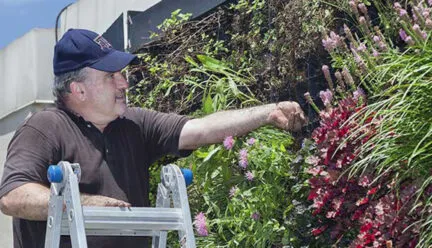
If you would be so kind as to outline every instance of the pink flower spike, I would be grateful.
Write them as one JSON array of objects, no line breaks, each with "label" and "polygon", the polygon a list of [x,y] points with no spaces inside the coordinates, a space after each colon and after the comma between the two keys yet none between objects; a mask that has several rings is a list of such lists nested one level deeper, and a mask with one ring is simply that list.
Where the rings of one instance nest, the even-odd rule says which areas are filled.
[{"label": "pink flower spike", "polygon": [[254,175],[251,171],[247,171],[245,174],[246,179],[249,181],[253,181],[254,179]]},{"label": "pink flower spike", "polygon": [[331,52],[335,49],[336,49],[336,45],[335,41],[330,38],[327,38],[322,40],[322,44],[326,51]]},{"label": "pink flower spike", "polygon": [[411,36],[408,36],[405,40],[406,43],[411,46],[415,44],[415,43]]},{"label": "pink flower spike", "polygon": [[332,101],[333,96],[331,91],[328,89],[325,91],[320,91],[320,97],[325,106],[330,106]]},{"label": "pink flower spike", "polygon": [[239,153],[239,166],[244,169],[246,169],[248,165],[248,151],[245,149],[241,149]]},{"label": "pink flower spike", "polygon": [[201,212],[197,214],[194,219],[196,220],[194,222],[195,228],[199,236],[208,236],[208,231],[206,222],[206,218],[203,212]]},{"label": "pink flower spike", "polygon": [[406,33],[403,29],[400,29],[399,32],[399,34],[402,40],[405,41],[407,38],[408,37]]},{"label": "pink flower spike", "polygon": [[367,13],[367,9],[365,4],[364,3],[360,3],[358,6],[358,7],[362,13],[366,15]]},{"label": "pink flower spike", "polygon": [[380,37],[375,35],[373,38],[374,42],[379,43],[381,41]]},{"label": "pink flower spike", "polygon": [[399,2],[395,2],[394,5],[393,5],[396,10],[398,10],[402,8],[402,7]]},{"label": "pink flower spike", "polygon": [[255,138],[251,138],[247,140],[247,144],[253,146],[251,145],[255,144],[256,140]]},{"label": "pink flower spike", "polygon": [[402,17],[406,16],[408,14],[406,10],[402,8],[400,9],[399,10],[399,16]]},{"label": "pink flower spike", "polygon": [[374,57],[379,57],[379,52],[372,48],[372,52]]},{"label": "pink flower spike", "polygon": [[359,101],[359,99],[360,99],[364,100],[366,96],[364,91],[360,88],[357,88],[357,90],[353,92],[353,97],[355,101]]},{"label": "pink flower spike", "polygon": [[353,12],[354,13],[357,15],[358,13],[358,11],[356,3],[353,1],[349,1],[349,6],[350,4],[351,9]]},{"label": "pink flower spike", "polygon": [[362,43],[357,47],[357,51],[362,52],[367,50],[367,48],[365,44],[363,43]]},{"label": "pink flower spike", "polygon": [[229,136],[225,138],[223,142],[223,144],[226,149],[227,150],[231,150],[233,148],[234,144],[234,140],[232,136]]},{"label": "pink flower spike", "polygon": [[426,28],[431,29],[432,29],[432,20],[428,18],[427,18],[425,22],[425,24]]},{"label": "pink flower spike", "polygon": [[431,6],[432,6],[432,0],[428,0],[428,5]]}]

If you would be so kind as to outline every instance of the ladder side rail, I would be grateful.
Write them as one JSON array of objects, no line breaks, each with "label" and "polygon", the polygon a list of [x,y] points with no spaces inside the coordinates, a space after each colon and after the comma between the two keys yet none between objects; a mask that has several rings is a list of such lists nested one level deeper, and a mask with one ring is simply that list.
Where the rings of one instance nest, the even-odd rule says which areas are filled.
[{"label": "ladder side rail", "polygon": [[78,184],[78,178],[72,169],[70,163],[66,162],[61,162],[63,166],[66,177],[65,195],[64,193],[67,213],[66,213],[69,221],[70,233],[73,248],[87,248],[87,242],[84,224],[84,220],[80,198],[80,194]]},{"label": "ladder side rail", "polygon": [[[162,168],[161,174],[161,178],[162,182],[158,184],[157,196],[156,203],[156,208],[170,208],[170,193],[168,188],[164,186],[163,179],[164,181],[164,171]],[[152,248],[164,248],[166,247],[167,239],[167,231],[160,231],[158,235],[153,236],[152,243]]]},{"label": "ladder side rail", "polygon": [[61,226],[63,210],[63,200],[64,202],[63,196],[59,191],[57,185],[54,183],[52,183],[50,189],[51,192],[50,195],[48,214],[46,231],[45,244],[45,248],[58,248],[60,244],[61,230]]},{"label": "ladder side rail", "polygon": [[179,231],[179,237],[180,243],[183,247],[192,248],[196,247],[192,221],[188,199],[185,180],[183,175],[180,169],[175,165],[171,164],[166,166],[171,169],[175,177],[173,181],[170,185],[172,194],[173,204],[175,208],[179,208],[182,210],[183,216],[184,229],[181,231]]}]

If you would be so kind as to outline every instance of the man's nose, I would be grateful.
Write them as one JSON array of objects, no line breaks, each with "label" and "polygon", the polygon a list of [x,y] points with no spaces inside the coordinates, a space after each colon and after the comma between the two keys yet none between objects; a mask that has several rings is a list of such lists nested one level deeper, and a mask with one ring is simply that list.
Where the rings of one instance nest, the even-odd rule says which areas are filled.
[{"label": "man's nose", "polygon": [[121,89],[127,89],[129,87],[129,83],[128,82],[124,76],[121,72],[116,72],[116,83],[118,88]]}]

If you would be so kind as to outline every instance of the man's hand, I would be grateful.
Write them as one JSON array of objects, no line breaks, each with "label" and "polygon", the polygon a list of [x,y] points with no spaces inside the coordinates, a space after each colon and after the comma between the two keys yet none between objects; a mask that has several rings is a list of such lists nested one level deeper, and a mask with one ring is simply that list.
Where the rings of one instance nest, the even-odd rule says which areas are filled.
[{"label": "man's hand", "polygon": [[277,104],[275,110],[271,111],[268,117],[268,121],[275,126],[282,129],[289,131],[300,131],[303,126],[307,123],[307,119],[304,115],[304,113],[298,103],[289,101],[285,101]]},{"label": "man's hand", "polygon": [[81,204],[84,206],[99,206],[104,207],[108,206],[115,207],[131,207],[131,204],[127,202],[120,200],[100,195],[81,194]]}]

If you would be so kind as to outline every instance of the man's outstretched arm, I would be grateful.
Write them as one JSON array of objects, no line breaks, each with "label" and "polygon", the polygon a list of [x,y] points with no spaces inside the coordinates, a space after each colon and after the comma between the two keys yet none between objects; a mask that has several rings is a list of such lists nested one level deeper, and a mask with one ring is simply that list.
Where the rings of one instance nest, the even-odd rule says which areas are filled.
[{"label": "man's outstretched arm", "polygon": [[[11,216],[29,220],[40,220],[38,221],[46,220],[48,215],[48,207],[50,195],[50,189],[43,185],[35,183],[27,183],[14,189],[9,192],[0,199],[0,208],[3,213]],[[99,195],[92,195],[81,193],[81,204],[89,206],[108,206],[131,207],[129,203],[119,200]]]},{"label": "man's outstretched arm", "polygon": [[230,136],[241,136],[262,126],[270,124],[282,129],[290,131],[299,131],[305,125],[307,121],[298,103],[286,101],[275,104],[269,104],[250,108],[218,112],[201,118],[188,121],[183,128],[180,135],[179,150],[188,150],[195,149],[204,145],[218,143],[222,142],[225,137]]}]

